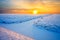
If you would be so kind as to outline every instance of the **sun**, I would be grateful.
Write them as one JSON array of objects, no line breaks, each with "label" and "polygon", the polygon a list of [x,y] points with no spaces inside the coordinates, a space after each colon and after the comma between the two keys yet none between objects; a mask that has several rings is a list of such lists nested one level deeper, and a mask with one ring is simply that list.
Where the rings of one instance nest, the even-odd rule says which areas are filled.
[{"label": "sun", "polygon": [[33,14],[38,14],[38,10],[33,10]]}]

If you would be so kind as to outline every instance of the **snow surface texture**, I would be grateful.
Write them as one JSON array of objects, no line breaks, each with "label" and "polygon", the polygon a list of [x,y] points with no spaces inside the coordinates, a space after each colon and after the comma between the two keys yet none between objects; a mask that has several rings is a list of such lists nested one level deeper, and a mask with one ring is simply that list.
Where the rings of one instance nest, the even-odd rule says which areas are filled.
[{"label": "snow surface texture", "polygon": [[34,22],[34,26],[38,27],[39,28],[45,29],[51,31],[60,33],[60,14],[55,14],[47,17],[45,17],[42,19],[39,18],[38,20]]},{"label": "snow surface texture", "polygon": [[[0,13],[0,23],[10,24],[13,23],[20,23],[28,21],[34,19],[40,18],[44,15],[26,15],[22,14],[24,15],[20,14],[22,15],[14,14],[3,14],[1,15]],[[45,14],[44,16],[46,16]]]},{"label": "snow surface texture", "polygon": [[0,40],[33,40],[33,39],[25,36],[12,31],[8,30],[4,28],[0,27]]},{"label": "snow surface texture", "polygon": [[37,19],[37,21],[35,21],[33,25],[39,28],[42,28],[50,31],[59,32],[60,34],[60,14],[56,14],[50,15],[52,14],[46,15],[48,14],[44,15],[19,15],[15,14],[17,15],[11,14],[13,15],[8,14],[10,15],[6,14],[8,15],[0,15],[0,23],[10,24],[13,23],[11,24],[16,23],[21,23],[32,20]]},{"label": "snow surface texture", "polygon": [[[15,18],[14,19],[12,17],[14,17],[14,15],[10,15],[11,17],[9,18],[9,15],[0,15],[1,19],[2,22],[0,22],[0,26],[18,33],[20,34],[26,35],[27,36],[35,39],[35,40],[60,40],[60,33],[57,33],[59,30],[58,31],[55,31],[53,32],[53,30],[52,31],[50,31],[51,29],[49,25],[51,24],[52,25],[52,24],[55,25],[56,24],[57,26],[60,26],[60,20],[59,17],[60,17],[60,14],[53,14],[53,15],[43,15],[43,16],[39,15],[39,17],[31,20],[28,20],[28,18],[26,18],[26,20],[28,20],[28,21],[22,22],[22,23],[20,23],[20,20],[22,20],[23,18],[21,18],[21,16],[25,16],[25,15],[17,15],[15,17],[17,17],[16,19],[18,21],[18,23],[17,22],[15,22]],[[50,29],[48,31],[46,30],[45,26],[48,25],[47,27]],[[10,21],[9,20],[10,20],[10,18],[12,18],[11,20],[12,22],[11,23],[9,23]],[[40,25],[41,24],[42,26],[38,26],[36,24],[39,24]],[[4,22],[7,22],[7,24],[5,23]],[[32,18],[33,16],[29,18]],[[3,22],[3,20],[6,20]],[[43,25],[45,23],[46,25]],[[30,16],[29,14],[28,16]],[[14,23],[12,23],[14,21]],[[53,27],[53,26],[51,26],[51,27]],[[57,27],[58,29],[60,29]],[[40,20],[41,20],[41,23]],[[34,16],[36,16],[34,15]],[[51,17],[53,17],[51,18]],[[49,18],[47,19],[47,18]],[[55,29],[55,30],[57,30]],[[18,17],[19,16],[19,17]],[[21,19],[20,19],[21,18]],[[9,20],[8,19],[9,19]],[[19,19],[19,20],[18,19]],[[24,19],[25,20],[25,19]],[[7,21],[8,21],[8,22]],[[40,22],[40,23],[39,22]],[[9,23],[9,24],[8,23]],[[55,26],[54,26],[55,27]],[[52,28],[53,29],[53,28]],[[28,31],[27,31],[28,30]]]},{"label": "snow surface texture", "polygon": [[20,23],[31,20],[32,19],[36,18],[36,16],[28,15],[19,15],[15,14],[17,15],[13,15],[9,14],[11,15],[0,15],[0,23],[10,24],[13,23]]}]

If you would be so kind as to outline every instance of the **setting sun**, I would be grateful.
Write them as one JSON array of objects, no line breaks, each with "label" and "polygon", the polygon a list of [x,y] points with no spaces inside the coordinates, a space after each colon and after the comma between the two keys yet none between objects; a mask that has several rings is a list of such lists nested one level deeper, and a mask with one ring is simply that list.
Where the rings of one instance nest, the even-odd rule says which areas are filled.
[{"label": "setting sun", "polygon": [[38,12],[38,10],[34,10],[33,13],[33,14],[37,14]]}]

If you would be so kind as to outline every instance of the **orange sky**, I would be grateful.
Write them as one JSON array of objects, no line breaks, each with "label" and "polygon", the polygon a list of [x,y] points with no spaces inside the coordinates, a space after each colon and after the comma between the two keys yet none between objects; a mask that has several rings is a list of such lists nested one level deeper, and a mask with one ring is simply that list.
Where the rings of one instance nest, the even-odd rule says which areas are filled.
[{"label": "orange sky", "polygon": [[[2,11],[4,11],[4,13],[9,13],[14,14],[12,13],[17,14],[33,14],[33,12],[35,9],[8,9],[10,10],[6,9]],[[46,10],[36,9],[38,12],[37,14],[60,14],[60,12],[56,10],[54,12],[53,10],[55,9],[51,10]]]},{"label": "orange sky", "polygon": [[[60,4],[59,6],[60,2],[60,1],[54,0],[41,0],[43,1],[39,0],[30,1],[28,0],[18,0],[20,1],[16,0],[11,0],[9,4],[10,4],[10,7],[6,6],[8,7],[3,7],[6,8],[2,10],[7,13],[12,13],[25,14],[32,14],[33,11],[36,10],[38,11],[38,15],[39,14],[52,13],[50,14],[60,13]],[[6,5],[8,5],[7,2]],[[0,10],[1,10],[1,9],[0,8]]]}]

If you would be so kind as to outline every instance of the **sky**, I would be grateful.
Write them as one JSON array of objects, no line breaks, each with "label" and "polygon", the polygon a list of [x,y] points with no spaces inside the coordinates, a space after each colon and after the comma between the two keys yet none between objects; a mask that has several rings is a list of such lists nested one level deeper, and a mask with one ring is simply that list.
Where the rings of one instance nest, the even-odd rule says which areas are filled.
[{"label": "sky", "polygon": [[[40,9],[41,13],[43,11],[46,12],[46,11],[50,12],[54,10],[54,12],[57,11],[55,12],[59,12],[59,9],[60,5],[59,7],[60,1],[60,0],[0,0],[0,8],[13,9]],[[41,10],[42,10],[42,11],[41,11]]]},{"label": "sky", "polygon": [[1,5],[5,7],[6,6],[10,8],[29,8],[27,9],[32,8],[39,8],[43,5],[44,6],[53,6],[51,5],[56,6],[59,4],[60,4],[59,2],[60,2],[59,0],[0,0],[0,4],[1,2],[0,6]]}]

